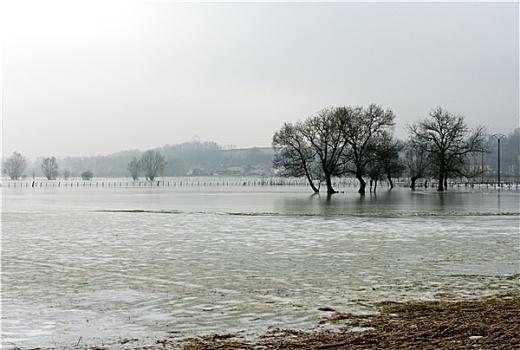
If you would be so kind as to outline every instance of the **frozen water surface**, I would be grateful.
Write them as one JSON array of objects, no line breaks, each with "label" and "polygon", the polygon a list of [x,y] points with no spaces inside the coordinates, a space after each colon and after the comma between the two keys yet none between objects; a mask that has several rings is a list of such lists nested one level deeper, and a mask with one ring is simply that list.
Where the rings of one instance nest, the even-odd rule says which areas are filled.
[{"label": "frozen water surface", "polygon": [[461,299],[475,298],[518,289],[519,257],[519,192],[515,189],[490,192],[452,191],[441,194],[432,189],[412,192],[408,189],[379,189],[377,194],[358,195],[353,187],[333,196],[310,194],[306,187],[204,186],[129,188],[9,188],[3,187],[2,195],[2,348],[41,347],[108,346],[124,339],[139,339],[143,344],[162,337],[184,337],[219,332],[239,332],[244,335],[254,335],[272,328],[317,329],[322,318],[330,314],[317,309],[327,307],[340,311],[373,312],[372,303],[382,300]]}]

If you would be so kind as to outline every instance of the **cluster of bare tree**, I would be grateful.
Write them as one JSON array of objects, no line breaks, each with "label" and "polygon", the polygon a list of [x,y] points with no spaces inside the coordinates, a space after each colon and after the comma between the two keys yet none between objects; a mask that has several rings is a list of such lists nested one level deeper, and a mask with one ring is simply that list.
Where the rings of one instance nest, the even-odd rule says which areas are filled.
[{"label": "cluster of bare tree", "polygon": [[138,179],[142,171],[148,180],[153,181],[155,177],[163,173],[167,163],[163,155],[157,150],[149,150],[144,152],[140,160],[135,157],[131,160],[128,166],[128,170],[134,180]]},{"label": "cluster of bare tree", "polygon": [[[157,150],[149,150],[144,152],[140,160],[137,160],[135,156],[128,166],[128,168],[134,180],[137,180],[141,172],[143,172],[147,179],[152,180],[157,176],[162,174],[166,166],[166,162],[163,155]],[[12,156],[6,159],[4,163],[4,172],[12,179],[16,180],[21,177],[27,166],[27,158],[18,152],[14,152]],[[54,157],[43,158],[41,165],[41,171],[48,180],[56,179],[59,174],[59,168],[57,159]],[[84,180],[88,180],[92,179],[94,175],[91,170],[86,170],[80,175]]]},{"label": "cluster of bare tree", "polygon": [[459,176],[470,178],[482,173],[482,166],[478,167],[474,166],[483,153],[488,152],[486,144],[486,129],[483,125],[470,131],[464,121],[464,116],[454,115],[439,107],[431,111],[429,119],[425,119],[408,126],[409,138],[406,156],[408,170],[412,175],[412,183],[410,187],[414,188],[416,180],[426,175],[436,176],[438,181],[438,190],[443,191],[447,186],[447,181],[450,176]]},{"label": "cluster of bare tree", "polygon": [[[3,172],[7,174],[11,179],[16,180],[20,178],[25,170],[27,166],[27,161],[26,157],[22,155],[18,152],[14,152],[4,163]],[[57,159],[54,157],[47,157],[42,160],[41,165],[41,170],[44,176],[49,180],[53,180],[57,178],[59,174],[59,167]],[[88,170],[80,174],[84,180],[88,180],[92,179],[93,175],[92,171]],[[64,171],[64,177],[66,178],[69,176],[68,171]]]},{"label": "cluster of bare tree", "polygon": [[[479,169],[469,167],[470,159],[486,151],[485,144],[485,127],[479,127],[471,132],[464,122],[464,117],[451,114],[439,107],[431,111],[430,117],[408,126],[409,138],[407,142],[401,142],[394,137],[393,132],[395,114],[390,110],[385,110],[374,103],[366,107],[332,107],[323,109],[307,119],[294,123],[286,123],[273,136],[272,144],[275,149],[274,165],[282,176],[306,177],[314,192],[319,192],[322,181],[327,185],[327,193],[335,193],[332,183],[332,178],[342,176],[355,176],[360,184],[358,193],[365,193],[367,176],[372,182],[387,178],[393,188],[391,178],[400,176],[407,168],[412,177],[412,187],[418,178],[434,174],[439,179],[438,190],[443,191],[445,187],[445,182],[450,175],[473,176],[477,174]],[[404,152],[406,160],[401,156]]]}]

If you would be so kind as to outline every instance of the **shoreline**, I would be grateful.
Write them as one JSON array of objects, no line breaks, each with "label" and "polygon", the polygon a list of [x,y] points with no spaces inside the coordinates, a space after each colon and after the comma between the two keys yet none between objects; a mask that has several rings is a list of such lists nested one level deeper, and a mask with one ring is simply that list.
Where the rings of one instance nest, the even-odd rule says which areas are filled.
[{"label": "shoreline", "polygon": [[115,344],[94,347],[82,346],[80,338],[75,346],[44,348],[13,348],[19,350],[75,349],[80,350],[111,350],[116,349],[139,350],[152,350],[167,349],[190,350],[214,349],[219,350],[242,349],[249,350],[272,349],[282,349],[286,350],[299,349],[431,349],[516,349],[520,348],[520,292],[515,291],[468,301],[435,301],[383,302],[377,303],[378,313],[364,315],[340,312],[330,309],[330,315],[322,320],[319,324],[334,324],[338,330],[303,331],[290,329],[273,329],[253,339],[248,339],[237,333],[214,334],[200,337],[152,339],[147,339],[145,344],[142,339],[124,338]]}]

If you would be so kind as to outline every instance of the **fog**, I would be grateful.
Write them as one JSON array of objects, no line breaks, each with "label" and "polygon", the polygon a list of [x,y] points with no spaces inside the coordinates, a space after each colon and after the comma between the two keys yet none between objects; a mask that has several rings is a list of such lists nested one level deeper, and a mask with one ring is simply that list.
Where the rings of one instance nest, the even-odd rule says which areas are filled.
[{"label": "fog", "polygon": [[73,4],[62,2],[21,3],[12,2],[2,7],[2,156],[9,156],[15,150],[33,159],[39,156],[88,156],[137,149],[142,150],[194,140],[211,141],[240,148],[269,146],[273,135],[284,123],[306,118],[324,107],[335,105],[367,105],[373,102],[392,109],[397,116],[396,136],[406,138],[405,124],[427,116],[431,109],[440,106],[455,114],[464,114],[468,126],[488,125],[490,132],[510,133],[518,125],[519,111],[519,6],[517,2],[499,3],[254,3],[100,2]]}]

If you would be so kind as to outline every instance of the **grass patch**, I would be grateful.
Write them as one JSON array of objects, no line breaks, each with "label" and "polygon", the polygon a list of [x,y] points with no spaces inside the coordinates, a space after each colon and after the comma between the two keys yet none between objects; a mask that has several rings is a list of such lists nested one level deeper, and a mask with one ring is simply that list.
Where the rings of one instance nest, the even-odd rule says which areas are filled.
[{"label": "grass patch", "polygon": [[[428,301],[399,303],[395,302],[382,302],[377,304],[380,314],[365,315],[337,312],[325,318],[322,323],[342,323],[346,326],[339,331],[323,331],[307,332],[293,330],[275,329],[255,340],[248,341],[241,337],[233,338],[211,336],[199,338],[192,338],[182,345],[182,350],[220,349],[224,350],[241,349],[263,350],[268,349],[291,350],[356,349],[370,350],[391,349],[410,350],[414,349],[433,350],[445,349],[456,350],[478,349],[509,350],[520,348],[520,321],[518,317],[520,310],[519,292],[502,294],[476,301]],[[350,331],[356,327],[362,327],[364,331]]]},{"label": "grass patch", "polygon": [[118,210],[98,210],[95,212],[112,213],[142,213],[163,214],[178,214],[183,213],[182,211],[174,210],[148,210],[136,209],[122,210],[116,209]]}]

